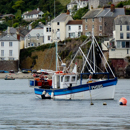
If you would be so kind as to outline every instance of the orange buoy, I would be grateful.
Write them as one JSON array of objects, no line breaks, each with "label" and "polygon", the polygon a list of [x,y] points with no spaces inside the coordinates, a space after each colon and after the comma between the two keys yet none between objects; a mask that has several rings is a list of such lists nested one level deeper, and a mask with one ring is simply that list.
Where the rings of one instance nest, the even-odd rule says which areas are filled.
[{"label": "orange buoy", "polygon": [[119,100],[119,104],[122,105],[126,105],[127,103],[127,99],[123,97]]}]

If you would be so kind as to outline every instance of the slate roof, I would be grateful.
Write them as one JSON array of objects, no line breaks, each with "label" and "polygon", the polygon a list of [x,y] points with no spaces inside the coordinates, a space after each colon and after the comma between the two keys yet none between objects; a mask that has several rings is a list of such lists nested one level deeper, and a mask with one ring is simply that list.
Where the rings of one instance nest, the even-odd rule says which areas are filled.
[{"label": "slate roof", "polygon": [[24,13],[24,15],[29,15],[38,14],[42,11],[37,11],[36,9],[27,13]]},{"label": "slate roof", "polygon": [[125,15],[125,11],[124,8],[115,8],[115,11],[113,12],[112,13],[110,8],[106,8],[104,9],[97,15],[95,16],[98,17],[115,17],[119,15]]},{"label": "slate roof", "polygon": [[[10,28],[10,32],[11,34],[15,34],[17,31],[15,28],[11,27]],[[8,33],[8,28],[5,32],[4,30],[4,33]]]},{"label": "slate roof", "polygon": [[130,15],[118,15],[114,20],[114,24],[117,25],[130,25]]},{"label": "slate roof", "polygon": [[72,20],[68,21],[67,25],[73,25],[82,24],[82,20]]},{"label": "slate roof", "polygon": [[2,37],[1,39],[0,37],[0,41],[18,41],[16,38],[9,34],[7,34],[7,35]]},{"label": "slate roof", "polygon": [[66,17],[70,16],[65,13],[61,13],[61,14],[56,17],[56,18],[51,21],[53,22],[63,22],[68,18]]},{"label": "slate roof", "polygon": [[98,9],[94,9],[89,11],[82,17],[83,19],[86,18],[93,18],[103,9],[99,8]]},{"label": "slate roof", "polygon": [[95,9],[91,10],[85,14],[82,18],[85,19],[83,18],[88,18],[101,17],[115,17],[119,15],[125,15],[125,11],[124,8],[115,8],[115,11],[113,12],[112,13],[110,8],[106,8],[104,9],[98,8],[100,9]]}]

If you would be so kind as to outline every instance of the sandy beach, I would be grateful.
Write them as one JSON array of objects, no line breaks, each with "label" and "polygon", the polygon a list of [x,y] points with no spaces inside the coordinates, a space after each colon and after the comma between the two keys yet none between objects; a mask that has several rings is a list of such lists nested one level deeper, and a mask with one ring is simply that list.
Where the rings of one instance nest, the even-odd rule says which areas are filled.
[{"label": "sandy beach", "polygon": [[0,79],[3,79],[7,76],[5,75],[12,77],[16,79],[33,79],[32,73],[0,73]]}]

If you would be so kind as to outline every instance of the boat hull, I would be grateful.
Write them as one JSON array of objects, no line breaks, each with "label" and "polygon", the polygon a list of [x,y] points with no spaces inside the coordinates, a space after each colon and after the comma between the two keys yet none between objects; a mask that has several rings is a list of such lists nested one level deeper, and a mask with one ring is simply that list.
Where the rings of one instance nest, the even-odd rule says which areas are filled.
[{"label": "boat hull", "polygon": [[70,87],[63,89],[46,89],[38,88],[34,88],[34,91],[36,95],[40,95],[42,98],[43,92],[44,92],[49,96],[52,98],[57,99],[91,99],[89,98],[96,99],[114,99],[115,90],[115,86],[117,83],[117,78],[114,78],[116,79],[101,81],[93,83],[80,85],[72,87]]}]

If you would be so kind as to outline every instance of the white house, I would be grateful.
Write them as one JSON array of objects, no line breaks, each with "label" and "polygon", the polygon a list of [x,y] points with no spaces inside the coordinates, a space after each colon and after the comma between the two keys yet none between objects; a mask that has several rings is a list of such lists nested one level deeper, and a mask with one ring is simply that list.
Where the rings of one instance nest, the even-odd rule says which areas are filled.
[{"label": "white house", "polygon": [[44,39],[43,30],[43,26],[37,26],[37,27],[33,29],[25,36],[24,43],[24,47],[26,48],[30,47],[34,47],[39,46],[44,44]]},{"label": "white house", "polygon": [[51,43],[52,43],[51,31],[52,31],[51,27],[51,23],[49,21],[48,24],[44,26],[43,32],[44,34],[44,44]]},{"label": "white house", "polygon": [[77,5],[77,10],[80,10],[78,9],[83,8],[87,6],[88,4],[88,0],[78,0]]},{"label": "white house", "polygon": [[109,58],[127,58],[125,57],[130,56],[130,15],[118,15],[114,20],[114,29],[113,34],[114,42],[111,42],[110,44],[111,48],[109,50]]},{"label": "white house", "polygon": [[32,11],[28,12],[28,11],[23,14],[22,17],[24,20],[29,21],[33,21],[39,19],[41,19],[43,14],[45,14],[43,12],[39,10],[39,9],[38,7],[36,11],[36,9]]},{"label": "white house", "polygon": [[72,11],[75,5],[76,7],[77,5],[77,10],[80,10],[78,9],[83,8],[87,6],[88,4],[88,0],[71,0],[71,1],[67,6],[67,10],[69,10],[70,14],[71,15],[72,15]]},{"label": "white house", "polygon": [[66,28],[66,38],[71,37],[69,38],[73,38],[80,37],[83,30],[82,27],[82,20],[71,20],[67,23]]},{"label": "white house", "polygon": [[[57,38],[59,42],[61,39],[61,41],[65,40],[66,36],[66,25],[68,22],[69,21],[74,19],[69,15],[69,12],[66,13],[62,13],[56,17],[56,18],[51,21],[51,22],[52,33],[51,31],[52,42],[54,42],[56,41]],[[58,37],[56,34],[58,31]]]},{"label": "white house", "polygon": [[19,39],[18,39],[14,37],[10,34],[8,34],[0,38],[0,60],[19,60],[20,48],[20,46]]}]

